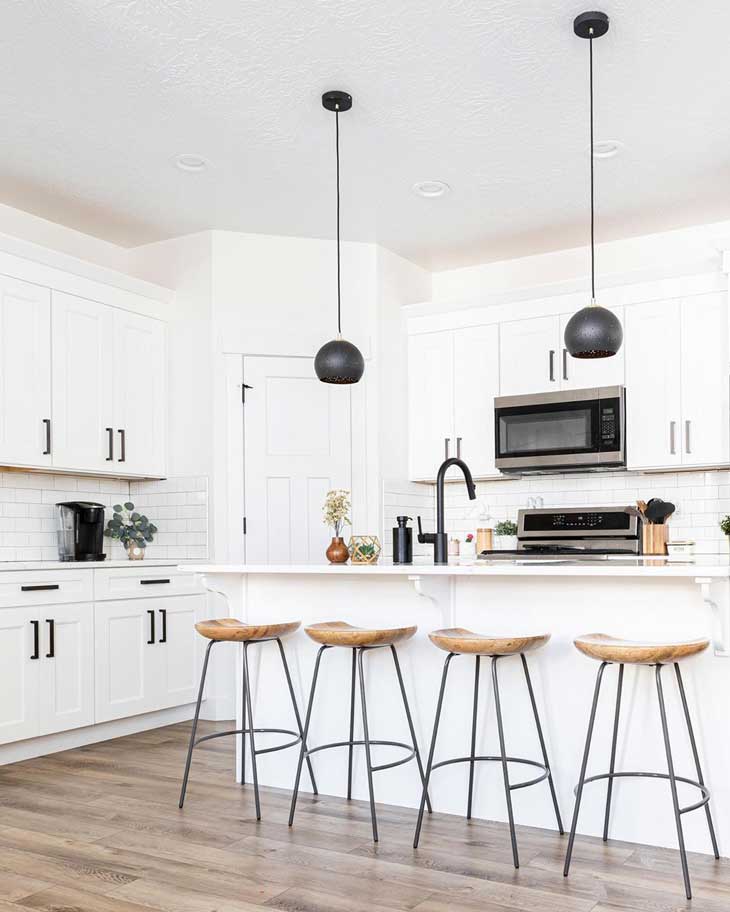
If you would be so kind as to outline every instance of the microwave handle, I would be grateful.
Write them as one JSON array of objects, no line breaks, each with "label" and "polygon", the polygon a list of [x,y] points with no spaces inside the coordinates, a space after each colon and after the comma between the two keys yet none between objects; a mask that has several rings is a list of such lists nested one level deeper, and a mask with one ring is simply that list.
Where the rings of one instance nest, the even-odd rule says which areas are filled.
[{"label": "microwave handle", "polygon": [[549,380],[554,383],[555,380],[555,350],[550,349],[549,354]]}]

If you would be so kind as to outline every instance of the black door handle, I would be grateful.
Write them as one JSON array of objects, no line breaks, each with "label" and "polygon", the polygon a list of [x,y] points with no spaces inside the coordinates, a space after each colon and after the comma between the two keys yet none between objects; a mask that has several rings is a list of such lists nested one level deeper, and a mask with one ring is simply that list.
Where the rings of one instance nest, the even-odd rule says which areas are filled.
[{"label": "black door handle", "polygon": [[46,442],[45,450],[44,448],[42,455],[51,455],[51,420],[46,418],[41,420],[45,426]]},{"label": "black door handle", "polygon": [[32,660],[36,660],[40,658],[40,654],[39,629],[40,622],[37,620],[33,620],[30,622],[33,627],[34,647],[34,651],[30,658]]},{"label": "black door handle", "polygon": [[155,610],[151,609],[147,611],[150,621],[150,638],[148,639],[147,644],[155,644]]},{"label": "black door handle", "polygon": [[55,658],[55,619],[47,619],[46,622],[49,626],[49,650],[45,657],[49,658]]},{"label": "black door handle", "polygon": [[60,588],[59,584],[40,584],[38,585],[21,585],[21,591],[40,591],[57,590]]},{"label": "black door handle", "polygon": [[126,431],[123,429],[119,429],[120,438],[121,454],[118,460],[120,462],[126,462]]},{"label": "black door handle", "polygon": [[162,578],[158,579],[140,579],[140,585],[147,585],[168,584],[172,581],[168,578]]},{"label": "black door handle", "polygon": [[113,461],[114,455],[114,431],[112,427],[106,427],[105,430],[108,435],[108,454],[105,461]]},{"label": "black door handle", "polygon": [[167,609],[159,609],[161,617],[162,627],[162,631],[161,636],[158,642],[163,643],[167,642]]}]

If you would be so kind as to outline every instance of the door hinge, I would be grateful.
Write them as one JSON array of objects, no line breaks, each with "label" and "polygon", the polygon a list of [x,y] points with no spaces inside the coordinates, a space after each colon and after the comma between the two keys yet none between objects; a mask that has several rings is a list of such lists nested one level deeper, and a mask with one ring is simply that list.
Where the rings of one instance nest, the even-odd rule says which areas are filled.
[{"label": "door hinge", "polygon": [[246,517],[243,517],[243,523],[242,521],[243,530],[243,534],[246,535],[247,533],[247,521]]},{"label": "door hinge", "polygon": [[251,389],[254,387],[244,383],[242,385],[242,401],[245,405],[246,399],[246,390]]}]

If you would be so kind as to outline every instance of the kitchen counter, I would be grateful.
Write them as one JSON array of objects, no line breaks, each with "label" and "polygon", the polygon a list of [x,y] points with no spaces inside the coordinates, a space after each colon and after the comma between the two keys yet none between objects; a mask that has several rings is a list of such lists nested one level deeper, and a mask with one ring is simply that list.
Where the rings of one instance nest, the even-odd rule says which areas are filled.
[{"label": "kitchen counter", "polygon": [[0,562],[0,571],[70,570],[132,567],[159,566],[185,566],[180,560],[172,559],[145,559],[141,561],[131,561],[127,559],[112,560],[101,561],[54,561],[50,560],[44,561],[14,561]]}]

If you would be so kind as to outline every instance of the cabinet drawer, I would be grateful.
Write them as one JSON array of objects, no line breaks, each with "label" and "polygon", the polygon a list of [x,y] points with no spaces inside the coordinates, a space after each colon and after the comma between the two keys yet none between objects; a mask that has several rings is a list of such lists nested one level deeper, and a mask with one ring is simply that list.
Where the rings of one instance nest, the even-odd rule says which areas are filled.
[{"label": "cabinet drawer", "polygon": [[89,569],[67,570],[13,571],[0,572],[0,607],[15,607],[76,602],[91,602],[93,597],[93,571]]},{"label": "cabinet drawer", "polygon": [[94,579],[94,595],[96,601],[129,598],[148,598],[165,596],[198,594],[204,591],[194,574],[179,571],[176,566],[162,567],[147,567],[96,569]]}]

